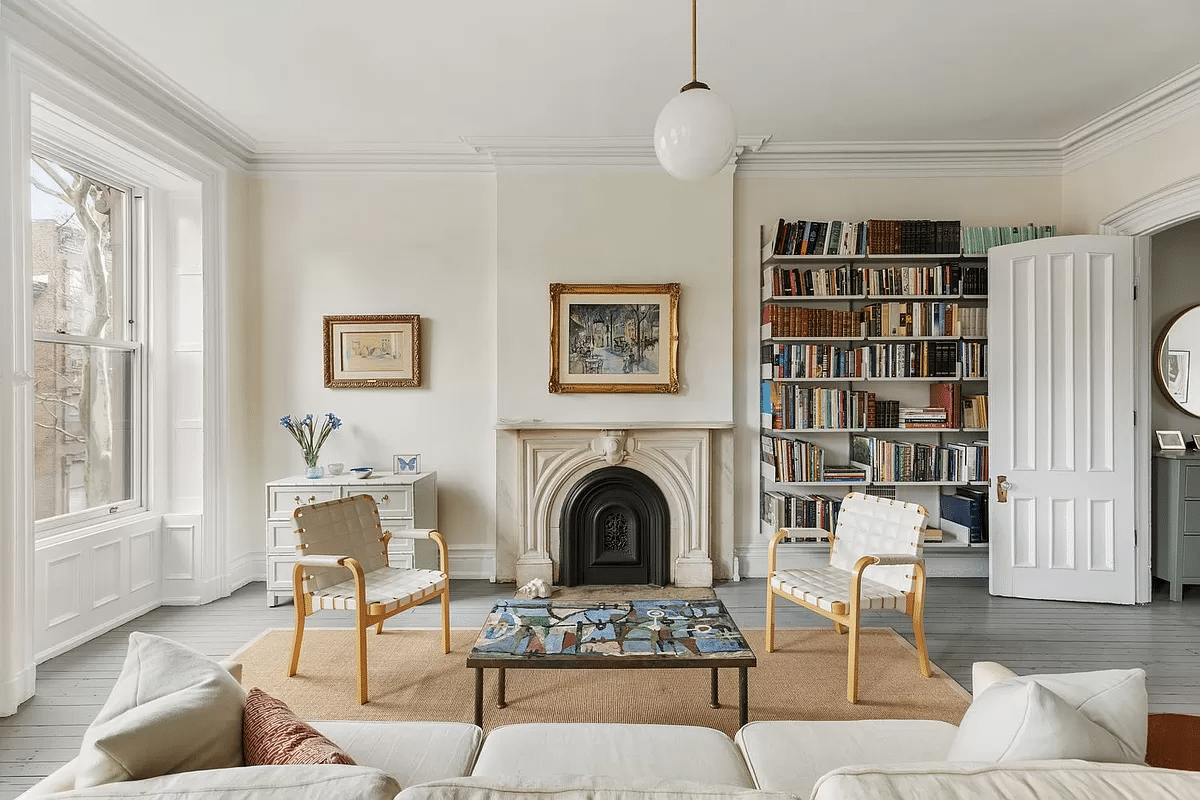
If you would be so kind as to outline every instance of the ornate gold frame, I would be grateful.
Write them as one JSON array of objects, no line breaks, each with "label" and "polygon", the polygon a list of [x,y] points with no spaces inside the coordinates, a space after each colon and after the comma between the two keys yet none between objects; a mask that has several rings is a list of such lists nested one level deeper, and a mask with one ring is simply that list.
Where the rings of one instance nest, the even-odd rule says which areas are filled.
[{"label": "ornate gold frame", "polygon": [[[549,392],[555,393],[679,393],[677,360],[679,337],[678,315],[680,292],[680,283],[650,284],[572,284],[552,283],[549,288],[551,311]],[[602,296],[613,304],[631,303],[635,300],[625,300],[624,296],[662,295],[658,301],[660,326],[659,347],[665,362],[658,373],[649,380],[645,374],[632,376],[624,381],[619,374],[604,374],[610,380],[577,380],[566,382],[567,373],[562,364],[569,359],[569,353],[565,359],[561,348],[567,337],[560,329],[565,296],[569,299],[588,295]]]},{"label": "ornate gold frame", "polygon": [[[420,353],[421,349],[420,316],[411,314],[398,315],[327,315],[323,317],[324,386],[334,388],[421,387]],[[339,334],[338,328],[343,326],[354,329],[343,333],[359,332],[381,334],[396,333],[403,337],[410,332],[408,339],[410,357],[409,362],[396,369],[381,368],[375,371],[365,371],[361,377],[345,377],[349,371],[339,369],[335,355],[335,336]]]}]

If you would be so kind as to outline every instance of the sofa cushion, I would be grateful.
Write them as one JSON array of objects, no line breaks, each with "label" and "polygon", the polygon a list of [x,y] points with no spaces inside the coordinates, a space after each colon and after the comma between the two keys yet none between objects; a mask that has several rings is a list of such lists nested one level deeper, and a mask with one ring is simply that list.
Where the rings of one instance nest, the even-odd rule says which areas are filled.
[{"label": "sofa cushion", "polygon": [[247,692],[243,720],[243,758],[246,765],[329,764],[354,765],[355,761],[334,743],[296,716],[286,704],[256,687]]},{"label": "sofa cushion", "polygon": [[268,765],[175,773],[142,780],[113,783],[46,795],[47,800],[118,800],[122,798],[155,798],[159,800],[330,800],[392,800],[401,789],[395,780],[381,771],[367,767],[343,765]]},{"label": "sofa cushion", "polygon": [[755,785],[761,789],[795,792],[807,797],[816,781],[828,771],[847,764],[883,764],[944,759],[955,737],[957,728],[949,723],[931,720],[887,720],[849,721],[768,721],[750,722],[736,733],[735,742],[747,762]]},{"label": "sofa cushion", "polygon": [[455,722],[313,721],[309,721],[313,727],[338,745],[359,764],[378,768],[392,776],[403,786],[448,778],[466,776],[470,773],[483,738],[483,731],[474,724]]},{"label": "sofa cushion", "polygon": [[1144,670],[1134,669],[1015,677],[995,683],[977,696],[965,714],[947,758],[952,761],[984,761],[1080,758],[1092,761],[1144,762],[1147,724],[1147,699]]},{"label": "sofa cushion", "polygon": [[502,726],[487,733],[471,776],[510,778],[514,773],[514,765],[520,764],[520,775],[527,778],[563,775],[605,775],[627,780],[643,778],[684,780],[726,786],[755,787],[745,763],[733,741],[721,731],[697,726],[612,723],[532,723]]},{"label": "sofa cushion", "polygon": [[1143,765],[1098,763],[1075,760],[996,763],[995,764],[931,762],[896,765],[858,765],[839,768],[822,777],[814,789],[812,800],[910,800],[914,798],[937,798],[941,800],[978,800],[982,798],[1012,800],[1170,800],[1200,797],[1200,773],[1160,769]]},{"label": "sofa cushion", "polygon": [[397,796],[395,800],[529,800],[533,798],[552,798],[556,800],[678,800],[683,797],[699,800],[807,800],[807,794],[779,793],[732,786],[723,786],[691,781],[572,775],[526,777],[522,775],[471,777],[432,782],[408,787]]},{"label": "sofa cushion", "polygon": [[236,680],[219,663],[180,643],[142,632],[130,633],[126,659],[108,699],[84,735],[79,756],[76,760],[75,789],[172,773],[242,766],[242,718],[245,693]]}]

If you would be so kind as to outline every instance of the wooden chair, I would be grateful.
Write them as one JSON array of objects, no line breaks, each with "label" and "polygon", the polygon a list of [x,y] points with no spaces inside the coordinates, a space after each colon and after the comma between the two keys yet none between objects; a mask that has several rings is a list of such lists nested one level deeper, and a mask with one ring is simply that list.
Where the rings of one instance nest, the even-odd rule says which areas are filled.
[{"label": "wooden chair", "polygon": [[765,644],[767,652],[773,652],[775,599],[777,595],[832,620],[840,634],[849,631],[847,697],[852,704],[858,701],[858,646],[861,609],[893,609],[911,616],[922,676],[931,676],[923,627],[925,579],[921,531],[927,512],[919,505],[852,492],[843,499],[831,545],[830,564],[824,568],[777,570],[777,546],[784,536],[797,534],[794,528],[779,529],[769,544]]},{"label": "wooden chair", "polygon": [[359,495],[296,508],[293,516],[299,554],[292,571],[295,606],[295,634],[288,676],[297,674],[306,617],[325,608],[356,612],[359,704],[367,703],[366,630],[374,624],[379,635],[387,618],[436,598],[441,597],[443,652],[450,652],[449,599],[447,545],[437,530],[408,530],[397,533],[404,538],[431,538],[438,546],[440,571],[391,567],[388,562],[387,547],[393,534],[382,530],[377,505],[370,495]]}]

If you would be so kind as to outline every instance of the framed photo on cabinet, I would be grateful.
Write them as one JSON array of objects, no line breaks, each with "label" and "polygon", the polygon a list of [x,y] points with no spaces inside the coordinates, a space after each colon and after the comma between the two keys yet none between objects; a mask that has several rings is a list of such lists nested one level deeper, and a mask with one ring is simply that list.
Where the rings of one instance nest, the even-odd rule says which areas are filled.
[{"label": "framed photo on cabinet", "polygon": [[324,368],[324,386],[364,388],[381,387],[417,387],[421,385],[420,355],[420,317],[416,315],[325,315],[323,320]]},{"label": "framed photo on cabinet", "polygon": [[397,454],[393,456],[393,474],[419,474],[421,470],[419,454]]},{"label": "framed photo on cabinet", "polygon": [[1180,431],[1156,431],[1158,445],[1161,450],[1174,451],[1181,451],[1186,449],[1185,439]]},{"label": "framed photo on cabinet", "polygon": [[557,393],[679,393],[677,358],[679,338],[680,283],[650,284],[573,284],[551,283],[550,288],[551,315],[549,392]]}]

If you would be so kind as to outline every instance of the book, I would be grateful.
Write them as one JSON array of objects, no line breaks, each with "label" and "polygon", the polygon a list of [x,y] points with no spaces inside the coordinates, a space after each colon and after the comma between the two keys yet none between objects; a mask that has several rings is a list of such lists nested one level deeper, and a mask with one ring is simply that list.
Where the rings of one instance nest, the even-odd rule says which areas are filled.
[{"label": "book", "polygon": [[957,494],[951,495],[942,495],[940,499],[940,515],[944,529],[946,522],[952,522],[967,528],[967,541],[972,544],[988,542],[985,524],[985,501],[977,497]]}]

